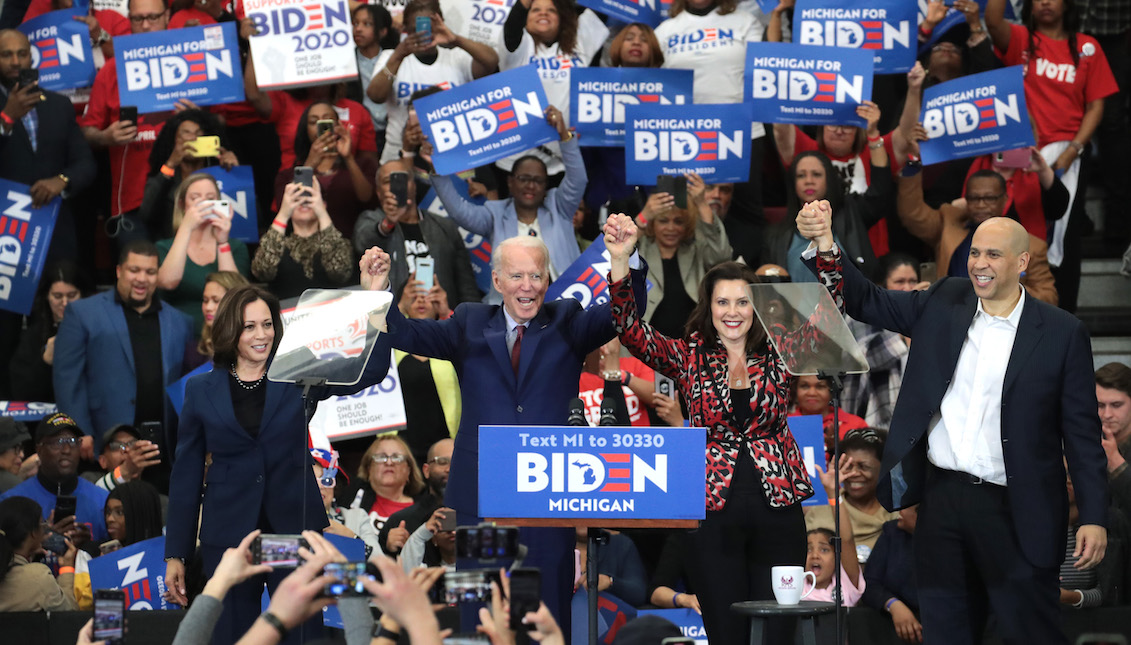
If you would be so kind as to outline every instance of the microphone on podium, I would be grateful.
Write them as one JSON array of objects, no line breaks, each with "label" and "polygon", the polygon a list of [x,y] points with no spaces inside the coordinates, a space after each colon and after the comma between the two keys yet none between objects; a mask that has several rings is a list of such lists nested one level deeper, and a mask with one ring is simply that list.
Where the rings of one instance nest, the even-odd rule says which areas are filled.
[{"label": "microphone on podium", "polygon": [[618,425],[617,414],[617,409],[616,402],[611,399],[606,399],[602,401],[600,411],[599,426],[614,426]]},{"label": "microphone on podium", "polygon": [[569,404],[569,411],[566,422],[566,426],[587,426],[588,424],[584,414],[584,404],[581,399],[574,397]]}]

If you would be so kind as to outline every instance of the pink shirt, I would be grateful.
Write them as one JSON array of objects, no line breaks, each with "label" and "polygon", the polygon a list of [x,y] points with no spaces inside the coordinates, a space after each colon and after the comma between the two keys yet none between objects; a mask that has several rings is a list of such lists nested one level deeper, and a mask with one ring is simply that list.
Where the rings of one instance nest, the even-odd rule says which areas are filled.
[{"label": "pink shirt", "polygon": [[[858,575],[859,579],[859,589],[854,585],[842,565],[841,569],[842,591],[844,599],[843,605],[847,607],[855,606],[861,598],[865,588],[865,581],[861,571]],[[806,600],[832,602],[833,598],[834,585],[831,580],[829,585],[825,588],[815,590],[805,598]],[[806,577],[804,593],[809,591],[812,586]]]}]

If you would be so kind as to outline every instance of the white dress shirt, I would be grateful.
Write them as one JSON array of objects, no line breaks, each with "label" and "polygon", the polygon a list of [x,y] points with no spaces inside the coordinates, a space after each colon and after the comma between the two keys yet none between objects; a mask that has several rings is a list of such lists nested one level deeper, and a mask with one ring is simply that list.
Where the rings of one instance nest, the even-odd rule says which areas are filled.
[{"label": "white dress shirt", "polygon": [[1024,305],[1025,296],[1022,290],[1021,298],[1007,317],[994,316],[986,313],[980,300],[962,348],[951,383],[928,430],[928,457],[931,463],[940,468],[967,473],[1005,487],[1007,479],[1001,439],[1001,410],[1004,379]]}]

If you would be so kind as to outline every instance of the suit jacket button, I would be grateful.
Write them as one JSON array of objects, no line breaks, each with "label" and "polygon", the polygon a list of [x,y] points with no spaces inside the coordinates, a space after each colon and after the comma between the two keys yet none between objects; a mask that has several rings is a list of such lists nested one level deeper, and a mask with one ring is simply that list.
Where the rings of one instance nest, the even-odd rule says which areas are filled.
[{"label": "suit jacket button", "polygon": [[523,411],[523,407],[520,405],[519,404],[516,408],[516,410],[518,413],[522,413]]},{"label": "suit jacket button", "polygon": [[262,483],[263,481],[263,477],[262,475],[258,475],[256,479],[257,484],[258,483]]}]

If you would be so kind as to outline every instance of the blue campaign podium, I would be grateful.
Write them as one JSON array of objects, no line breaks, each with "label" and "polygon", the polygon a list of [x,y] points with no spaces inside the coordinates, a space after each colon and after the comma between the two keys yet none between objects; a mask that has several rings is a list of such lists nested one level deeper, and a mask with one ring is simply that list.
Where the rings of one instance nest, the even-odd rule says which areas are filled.
[{"label": "blue campaign podium", "polygon": [[479,434],[479,516],[501,524],[531,527],[583,527],[589,530],[586,586],[589,592],[589,622],[590,642],[596,642],[597,620],[597,528],[696,528],[705,515],[705,429],[681,427],[481,426]]}]

